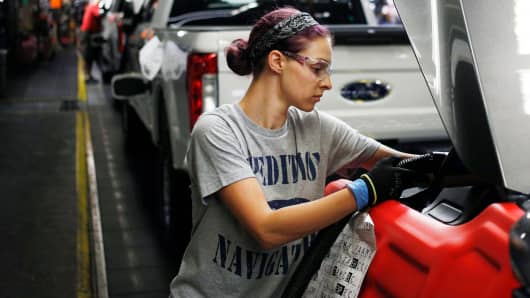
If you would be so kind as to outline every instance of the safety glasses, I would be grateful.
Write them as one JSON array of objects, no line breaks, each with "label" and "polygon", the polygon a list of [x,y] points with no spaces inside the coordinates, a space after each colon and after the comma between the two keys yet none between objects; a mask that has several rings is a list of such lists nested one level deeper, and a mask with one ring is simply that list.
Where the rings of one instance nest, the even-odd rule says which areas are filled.
[{"label": "safety glasses", "polygon": [[320,81],[331,75],[331,65],[327,61],[297,54],[292,52],[286,51],[281,51],[284,55],[297,61],[303,65],[307,65],[313,72]]}]

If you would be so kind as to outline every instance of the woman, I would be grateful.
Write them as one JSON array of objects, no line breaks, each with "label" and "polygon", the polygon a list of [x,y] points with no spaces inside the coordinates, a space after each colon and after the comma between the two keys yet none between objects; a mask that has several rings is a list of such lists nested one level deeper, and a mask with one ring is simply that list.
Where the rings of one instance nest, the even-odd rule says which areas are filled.
[{"label": "woman", "polygon": [[[315,109],[323,93],[331,88],[330,71],[332,56],[332,44],[330,32],[309,15],[292,8],[281,8],[266,14],[254,25],[248,40],[236,39],[226,51],[228,65],[236,73],[242,75],[253,74],[253,79],[246,93],[239,103],[223,106],[201,117],[194,128],[186,160],[191,178],[193,213],[193,235],[185,253],[179,273],[171,283],[172,297],[278,297],[309,245],[316,232],[350,214],[400,193],[411,181],[412,172],[392,166],[397,159],[414,156],[396,151],[360,134],[342,122]],[[370,170],[378,160],[391,156],[396,158],[386,159],[361,179],[355,180],[344,189],[322,198],[326,176],[341,170],[362,167]]]}]

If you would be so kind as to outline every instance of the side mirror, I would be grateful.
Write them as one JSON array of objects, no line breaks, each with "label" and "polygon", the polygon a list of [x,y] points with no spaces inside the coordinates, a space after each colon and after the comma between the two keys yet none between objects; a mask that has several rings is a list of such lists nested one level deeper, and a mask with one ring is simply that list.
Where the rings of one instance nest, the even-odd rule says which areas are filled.
[{"label": "side mirror", "polygon": [[517,290],[517,294],[513,297],[526,297],[530,296],[530,211],[527,211],[513,226],[510,231],[510,238],[509,236],[511,263],[513,270],[516,276],[521,283],[522,288]]},{"label": "side mirror", "polygon": [[141,74],[137,73],[128,73],[116,75],[112,77],[111,86],[112,97],[121,100],[126,100],[132,96],[143,94],[150,90],[151,86],[150,82],[146,81]]}]

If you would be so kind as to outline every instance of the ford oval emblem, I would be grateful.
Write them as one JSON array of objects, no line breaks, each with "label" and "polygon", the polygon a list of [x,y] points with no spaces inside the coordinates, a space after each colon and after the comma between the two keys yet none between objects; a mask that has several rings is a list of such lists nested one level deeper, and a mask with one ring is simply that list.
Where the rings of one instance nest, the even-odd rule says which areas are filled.
[{"label": "ford oval emblem", "polygon": [[348,84],[344,86],[341,90],[341,96],[345,98],[350,100],[373,101],[383,98],[389,94],[391,90],[390,85],[386,83],[379,80],[360,80]]}]

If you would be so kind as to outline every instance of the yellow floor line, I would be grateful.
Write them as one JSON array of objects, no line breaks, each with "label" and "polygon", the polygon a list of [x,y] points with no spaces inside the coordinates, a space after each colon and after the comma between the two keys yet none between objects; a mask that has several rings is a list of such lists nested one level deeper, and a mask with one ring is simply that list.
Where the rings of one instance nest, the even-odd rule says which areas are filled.
[{"label": "yellow floor line", "polygon": [[[91,273],[90,262],[89,230],[88,213],[88,196],[86,152],[86,136],[85,123],[87,116],[86,111],[80,111],[76,113],[76,178],[78,202],[78,211],[79,215],[77,229],[77,248],[78,270],[77,293],[77,298],[91,298],[92,296],[90,271]],[[85,103],[87,99],[87,94],[85,84],[82,58],[78,55],[78,100]]]},{"label": "yellow floor line", "polygon": [[78,55],[78,99],[82,102],[86,102],[87,100],[87,95],[85,82],[84,69],[84,62],[80,55]]},{"label": "yellow floor line", "polygon": [[85,131],[84,127],[85,122],[86,112],[76,112],[76,175],[79,219],[77,233],[77,247],[78,269],[78,281],[77,288],[78,298],[88,298],[92,297],[91,292],[90,265],[89,233],[88,224],[88,204],[87,200],[88,196],[87,180],[88,182],[87,174],[85,136]]}]

